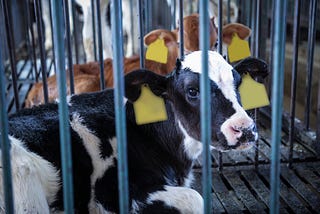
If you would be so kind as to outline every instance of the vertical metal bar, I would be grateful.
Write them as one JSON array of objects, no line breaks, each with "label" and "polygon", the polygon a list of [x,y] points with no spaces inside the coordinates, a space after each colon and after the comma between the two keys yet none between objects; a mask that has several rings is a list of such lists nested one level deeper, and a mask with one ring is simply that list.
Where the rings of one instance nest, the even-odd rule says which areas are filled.
[{"label": "vertical metal bar", "polygon": [[41,7],[41,1],[39,0],[34,0],[34,7],[36,20],[38,33],[38,41],[40,49],[40,53],[41,69],[42,75],[43,87],[44,99],[45,103],[48,103],[48,97],[47,78],[46,59],[44,46],[43,41],[43,31],[41,15],[42,14]]},{"label": "vertical metal bar", "polygon": [[144,34],[143,28],[144,24],[143,3],[142,1],[144,0],[138,0],[138,6],[139,10],[138,14],[139,20],[139,32],[140,52],[140,67],[143,68],[145,67],[144,62],[144,44],[143,40]]},{"label": "vertical metal bar", "polygon": [[122,25],[122,15],[121,11],[122,5],[122,1],[116,0],[112,0],[112,13],[111,19],[112,23],[113,57],[114,55],[113,63],[114,83],[115,87],[114,91],[115,99],[115,105],[116,127],[116,133],[118,141],[118,161],[119,199],[120,204],[119,205],[121,214],[125,214],[129,213],[128,184],[128,175],[127,152],[126,123],[125,109],[123,105],[124,89],[123,68],[123,47],[122,43],[118,38],[123,38]]},{"label": "vertical metal bar", "polygon": [[14,35],[12,29],[13,26],[12,23],[11,13],[9,13],[9,8],[6,0],[2,0],[2,7],[5,24],[6,38],[9,51],[9,55],[11,68],[12,77],[14,94],[15,104],[17,110],[20,109],[19,95],[18,91],[17,82],[18,76],[17,78],[16,60],[15,50],[15,46],[14,41],[15,43]]},{"label": "vertical metal bar", "polygon": [[276,5],[275,18],[278,22],[275,22],[274,35],[274,39],[273,56],[274,60],[272,65],[274,74],[274,77],[272,86],[272,117],[271,156],[271,174],[270,178],[271,184],[270,207],[270,213],[276,214],[279,213],[279,207],[280,177],[280,150],[281,138],[282,116],[283,93],[284,77],[284,59],[285,50],[286,16],[286,10],[287,0],[276,0]]},{"label": "vertical metal bar", "polygon": [[[272,65],[273,63],[274,58],[273,57],[274,39],[274,35],[275,21],[275,17],[276,5],[275,1],[277,0],[273,0],[272,3],[272,12],[271,21],[270,38],[270,49],[269,64]],[[269,72],[269,81],[268,92],[269,96],[272,96],[272,92],[271,94],[272,89],[273,75],[272,66],[269,66],[269,69],[272,69]]]},{"label": "vertical metal bar", "polygon": [[183,0],[179,0],[179,21],[180,19],[179,24],[179,31],[180,45],[179,43],[180,57],[182,61],[184,58],[184,34],[183,17]]},{"label": "vertical metal bar", "polygon": [[259,52],[260,48],[259,50],[260,38],[260,30],[261,14],[261,0],[256,0],[256,16],[255,20],[256,18],[255,25],[256,25],[255,30],[255,44],[254,55],[255,57],[259,57]]},{"label": "vertical metal bar", "polygon": [[[105,85],[104,70],[103,52],[102,38],[101,23],[100,5],[100,0],[96,0],[96,12],[97,16],[98,38],[98,48],[99,54],[98,52],[99,57],[99,61],[100,75],[100,88],[101,90],[105,89]],[[122,12],[122,10],[120,7],[120,11]]]},{"label": "vertical metal bar", "polygon": [[[4,190],[4,195],[5,209],[8,214],[14,213],[13,195],[12,182],[11,170],[10,157],[10,142],[8,138],[8,119],[6,106],[5,101],[6,100],[5,93],[5,83],[4,79],[5,75],[4,68],[2,61],[2,50],[0,47],[0,104],[0,140],[0,145],[2,161],[3,185],[2,183]],[[4,6],[2,3],[2,7]]]},{"label": "vertical metal bar", "polygon": [[60,136],[61,158],[62,166],[63,188],[64,209],[65,213],[69,214],[74,213],[74,207],[73,184],[72,165],[71,148],[69,126],[68,122],[69,120],[69,114],[67,106],[66,97],[66,88],[65,65],[65,56],[64,52],[65,42],[63,37],[64,35],[62,11],[63,6],[61,1],[52,1],[51,4],[52,4],[53,24],[54,39],[56,46],[54,51],[57,68],[57,76],[59,92],[59,116]]},{"label": "vertical metal bar", "polygon": [[78,41],[78,28],[76,22],[75,5],[75,4],[74,0],[71,0],[72,13],[73,25],[73,34],[74,40],[75,54],[75,58],[76,64],[79,64],[79,58]]},{"label": "vertical metal bar", "polygon": [[176,27],[176,0],[171,0],[171,9],[170,7],[171,11],[171,19],[172,17],[171,22],[171,30],[174,30]]},{"label": "vertical metal bar", "polygon": [[218,3],[218,51],[222,56],[222,23],[223,25],[222,20],[223,16],[222,5],[222,0],[219,0]]},{"label": "vertical metal bar", "polygon": [[289,138],[289,143],[290,147],[289,152],[289,167],[291,168],[292,166],[293,148],[295,121],[295,117],[296,97],[297,73],[298,52],[299,44],[299,40],[300,20],[300,9],[301,1],[299,0],[295,0],[294,22],[293,37],[293,54],[292,69],[291,90],[290,111],[290,117]]},{"label": "vertical metal bar", "polygon": [[65,0],[67,1],[63,1],[64,11],[64,16],[66,27],[66,36],[67,42],[68,60],[69,77],[70,85],[70,94],[74,94],[74,83],[73,66],[72,54],[71,39],[70,27],[69,16],[69,2],[67,2],[71,0]]},{"label": "vertical metal bar", "polygon": [[[53,29],[52,17],[51,2],[53,0],[48,0],[49,2],[49,9],[50,21],[51,29]],[[53,39],[52,40],[52,50],[54,50],[54,46],[55,44]],[[55,62],[55,58],[54,54],[52,54],[53,62]],[[54,71],[56,71],[56,67],[55,63],[53,63],[54,67]],[[53,32],[52,30],[51,33],[51,38],[53,38]],[[40,3],[41,12],[42,11],[42,7]],[[50,73],[50,68],[49,71]],[[42,12],[41,13],[42,15]]]},{"label": "vertical metal bar", "polygon": [[255,51],[256,37],[257,26],[256,19],[256,2],[257,4],[256,0],[251,0],[251,17],[250,15],[251,22],[250,24],[252,32],[252,35],[250,39],[251,51],[252,55],[255,55]]},{"label": "vertical metal bar", "polygon": [[[130,32],[132,40],[136,35],[134,35],[134,24],[135,26],[134,20],[134,16],[137,16],[137,14],[134,14],[134,10],[133,9],[134,5],[133,1],[135,0],[130,0],[130,25],[131,23],[130,28]],[[135,44],[136,46],[135,42],[132,42],[132,53],[135,53]]]},{"label": "vertical metal bar", "polygon": [[[260,38],[260,23],[261,19],[260,14],[260,0],[256,0],[256,9],[255,16],[257,16],[253,19],[257,20],[255,22],[255,36],[254,51],[254,55],[255,57],[259,57],[259,44]],[[258,139],[255,143],[255,169],[258,170],[259,156],[259,151],[258,149],[259,145],[259,141]],[[255,120],[256,124],[258,119],[259,113],[258,109],[254,109]]]},{"label": "vertical metal bar", "polygon": [[[317,115],[316,132],[316,142],[320,142],[320,84],[318,84],[318,96],[317,111]],[[315,148],[318,154],[320,154],[320,144],[318,143],[316,143],[315,146],[317,148]],[[320,81],[320,77],[319,75],[318,82],[319,83]]]},{"label": "vertical metal bar", "polygon": [[313,66],[314,48],[316,32],[315,25],[316,21],[317,1],[318,0],[310,0],[309,17],[309,21],[308,42],[308,54],[307,69],[306,90],[305,109],[305,113],[304,117],[305,127],[307,131],[309,129],[310,121],[311,101],[311,90],[312,84]]},{"label": "vertical metal bar", "polygon": [[200,14],[202,14],[200,17],[200,48],[202,51],[202,69],[200,77],[201,105],[201,141],[203,144],[203,155],[202,178],[202,183],[203,189],[202,191],[204,199],[204,213],[211,213],[212,203],[212,195],[211,188],[212,184],[211,163],[211,155],[210,151],[211,137],[211,120],[207,119],[208,115],[211,115],[211,109],[209,103],[211,103],[210,94],[210,84],[208,76],[208,60],[209,40],[209,36],[208,27],[209,23],[208,6],[208,0],[200,0]]},{"label": "vertical metal bar", "polygon": [[96,44],[96,35],[95,22],[96,24],[95,19],[95,9],[94,4],[95,6],[94,0],[91,0],[91,4],[92,20],[92,33],[93,39],[94,55],[94,59],[96,62],[97,58],[97,54],[95,53],[97,53],[96,49],[97,51]]},{"label": "vertical metal bar", "polygon": [[[31,48],[30,47],[32,58],[32,65],[34,68],[34,76],[37,83],[38,81],[37,66],[36,55],[36,51],[34,37],[34,33],[32,27],[32,25],[30,17],[31,16],[30,11],[29,0],[25,0],[27,23],[27,33],[29,40],[28,38],[28,43]],[[29,33],[30,31],[31,38],[29,37]],[[31,45],[30,46],[30,41],[31,41]]]}]

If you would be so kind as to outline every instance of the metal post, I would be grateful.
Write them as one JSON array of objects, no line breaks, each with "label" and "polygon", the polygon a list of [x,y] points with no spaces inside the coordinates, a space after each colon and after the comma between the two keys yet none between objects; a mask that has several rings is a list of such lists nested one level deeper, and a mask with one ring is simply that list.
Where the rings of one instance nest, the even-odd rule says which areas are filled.
[{"label": "metal post", "polygon": [[71,39],[70,27],[69,16],[69,2],[67,2],[72,0],[66,0],[68,1],[63,1],[64,9],[64,18],[66,26],[66,36],[67,42],[68,60],[69,78],[70,86],[69,84],[70,90],[70,94],[74,94],[74,79],[72,54]]},{"label": "metal post", "polygon": [[211,103],[210,94],[210,84],[208,76],[208,60],[209,40],[209,36],[208,27],[209,23],[208,6],[208,0],[201,0],[200,3],[200,48],[202,51],[202,71],[200,76],[201,106],[201,141],[203,144],[203,155],[202,178],[202,185],[203,189],[202,191],[204,199],[204,213],[211,213],[212,203],[212,195],[211,188],[212,184],[211,163],[211,154],[210,150],[211,138],[211,120],[207,119],[208,115],[211,115],[211,111],[209,103]]},{"label": "metal post", "polygon": [[44,45],[43,40],[44,36],[43,35],[43,31],[41,15],[42,14],[41,5],[41,1],[39,0],[34,0],[34,5],[36,21],[37,25],[38,35],[38,41],[40,49],[40,53],[41,69],[42,75],[43,87],[44,99],[45,103],[48,103],[48,97],[47,78],[46,57]]},{"label": "metal post", "polygon": [[139,10],[138,14],[139,20],[139,34],[140,50],[140,68],[144,68],[145,67],[144,62],[144,43],[143,39],[144,35],[144,27],[143,29],[144,24],[143,7],[143,0],[138,0],[138,6]]},{"label": "metal post", "polygon": [[114,84],[115,88],[114,90],[115,100],[116,131],[116,135],[118,144],[118,177],[119,185],[118,183],[119,193],[119,205],[121,214],[125,214],[129,213],[128,184],[128,174],[127,151],[126,124],[125,108],[123,104],[124,90],[123,67],[123,45],[118,38],[123,38],[122,25],[122,15],[121,11],[122,5],[122,1],[116,0],[112,0],[112,10],[111,17],[112,24],[113,56],[114,56],[113,63]]},{"label": "metal post", "polygon": [[14,212],[12,181],[11,171],[10,156],[10,142],[8,138],[8,119],[6,106],[5,101],[6,100],[5,95],[5,83],[4,79],[5,75],[4,68],[2,61],[2,49],[0,49],[0,105],[0,145],[2,161],[3,182],[4,194],[5,209],[7,214],[13,214]]},{"label": "metal post", "polygon": [[13,85],[15,104],[17,110],[20,109],[19,95],[18,91],[17,82],[18,76],[17,78],[16,60],[14,39],[14,35],[12,29],[13,25],[12,24],[11,13],[9,13],[9,9],[7,0],[3,0],[1,1],[2,7],[2,12],[4,17],[5,23],[6,38],[8,46],[11,69]]},{"label": "metal post", "polygon": [[281,138],[282,116],[283,93],[284,75],[284,59],[285,50],[286,16],[286,0],[276,0],[275,4],[276,4],[275,18],[278,22],[275,22],[274,31],[273,64],[272,64],[274,75],[273,74],[272,95],[272,117],[271,156],[271,175],[270,179],[271,183],[270,208],[270,213],[275,214],[279,214],[279,203],[280,181],[280,150]]},{"label": "metal post", "polygon": [[[97,16],[98,38],[98,51],[99,51],[98,55],[99,59],[100,77],[100,88],[101,90],[105,89],[105,85],[104,70],[103,52],[102,38],[101,23],[100,5],[100,0],[96,0],[96,12]],[[122,11],[121,7],[120,10],[121,11]]]},{"label": "metal post", "polygon": [[171,0],[171,18],[172,16],[171,23],[171,30],[174,30],[176,27],[176,0]]},{"label": "metal post", "polygon": [[[32,27],[30,16],[30,11],[29,0],[25,0],[26,13],[27,27],[27,35],[28,45],[32,56],[29,57],[32,57],[32,66],[34,69],[34,77],[37,83],[38,81],[37,66],[36,51],[34,37],[34,33]],[[30,35],[29,37],[29,33],[30,31]],[[31,35],[31,39],[30,37]],[[31,45],[30,43],[31,41]]]},{"label": "metal post", "polygon": [[96,44],[96,34],[95,23],[96,25],[95,18],[95,7],[94,0],[91,0],[91,4],[92,20],[92,33],[93,39],[94,55],[94,59],[96,62],[97,58],[97,54],[95,53],[97,53],[96,49],[97,51]]},{"label": "metal post", "polygon": [[72,166],[71,149],[69,123],[69,114],[67,106],[66,97],[66,88],[65,65],[65,57],[64,53],[65,43],[63,36],[64,35],[63,22],[62,11],[63,6],[61,1],[52,1],[53,27],[54,39],[56,46],[54,51],[57,69],[57,76],[59,92],[59,117],[60,135],[61,157],[62,167],[63,187],[64,209],[65,213],[74,213],[74,206],[73,185]]},{"label": "metal post", "polygon": [[179,35],[180,41],[179,41],[180,59],[183,60],[184,58],[184,33],[183,16],[183,0],[179,0],[179,21],[180,19],[179,24]]},{"label": "metal post", "polygon": [[222,8],[222,0],[219,0],[218,3],[218,51],[222,56],[222,23],[223,25],[222,20],[223,15]]},{"label": "metal post", "polygon": [[74,39],[75,55],[75,60],[78,65],[79,62],[79,58],[78,41],[78,30],[77,30],[78,28],[76,22],[75,5],[75,4],[74,0],[68,0],[71,1],[72,12],[73,26],[73,35]]},{"label": "metal post", "polygon": [[289,167],[291,168],[292,166],[293,148],[295,121],[296,94],[297,76],[297,68],[298,56],[299,40],[300,20],[300,9],[301,1],[299,0],[295,0],[294,24],[293,37],[293,54],[292,69],[291,90],[290,111],[290,117],[289,138],[289,142],[290,146],[289,153]]},{"label": "metal post", "polygon": [[306,130],[310,129],[309,128],[310,119],[311,103],[311,90],[312,84],[313,66],[314,48],[316,32],[315,26],[316,22],[317,1],[318,0],[310,0],[309,17],[308,46],[308,50],[307,73],[306,86],[307,86],[306,90],[305,109],[304,121]]}]

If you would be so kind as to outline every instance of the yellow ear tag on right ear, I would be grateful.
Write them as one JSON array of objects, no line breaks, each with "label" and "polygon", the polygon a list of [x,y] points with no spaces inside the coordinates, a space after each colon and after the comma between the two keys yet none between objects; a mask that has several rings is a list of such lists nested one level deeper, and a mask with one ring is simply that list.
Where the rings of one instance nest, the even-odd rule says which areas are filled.
[{"label": "yellow ear tag on right ear", "polygon": [[158,62],[165,64],[167,63],[168,52],[168,48],[165,46],[164,39],[162,39],[158,38],[158,39],[154,41],[154,42],[149,45],[146,51],[146,59]]},{"label": "yellow ear tag on right ear", "polygon": [[228,47],[228,55],[230,63],[233,62],[238,61],[240,60],[248,57],[251,56],[249,45],[248,41],[240,39],[236,33],[234,33],[231,43]]},{"label": "yellow ear tag on right ear", "polygon": [[270,104],[268,96],[266,90],[265,86],[261,83],[256,82],[249,74],[245,74],[242,78],[242,82],[240,86],[239,85],[239,89],[241,100],[242,105],[245,110],[253,109],[256,108],[266,106]]},{"label": "yellow ear tag on right ear", "polygon": [[139,125],[156,122],[167,120],[167,114],[164,101],[161,97],[155,95],[150,89],[148,85],[142,85],[141,88],[141,92],[140,96],[133,104],[135,114],[136,122]]}]

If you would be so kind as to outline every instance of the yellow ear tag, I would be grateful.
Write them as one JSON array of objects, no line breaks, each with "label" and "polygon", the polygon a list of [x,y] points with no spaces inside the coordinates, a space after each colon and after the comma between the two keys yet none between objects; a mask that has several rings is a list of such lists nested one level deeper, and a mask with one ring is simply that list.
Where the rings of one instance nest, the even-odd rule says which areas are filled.
[{"label": "yellow ear tag", "polygon": [[240,39],[236,33],[233,36],[231,43],[228,47],[228,53],[229,61],[232,62],[238,61],[247,57],[251,56],[249,45],[248,41]]},{"label": "yellow ear tag", "polygon": [[148,46],[146,53],[146,59],[158,62],[165,64],[167,63],[168,52],[168,48],[166,47],[163,39],[158,38],[157,40],[156,40]]},{"label": "yellow ear tag", "polygon": [[245,74],[242,78],[242,82],[240,86],[239,85],[239,90],[242,104],[244,109],[247,110],[260,107],[269,105],[270,104],[266,90],[265,86],[261,83],[256,82],[249,74]]},{"label": "yellow ear tag", "polygon": [[135,114],[136,122],[139,125],[156,122],[167,120],[167,114],[164,101],[162,98],[157,96],[153,94],[148,85],[142,85],[141,88],[141,92],[140,96],[133,104]]}]

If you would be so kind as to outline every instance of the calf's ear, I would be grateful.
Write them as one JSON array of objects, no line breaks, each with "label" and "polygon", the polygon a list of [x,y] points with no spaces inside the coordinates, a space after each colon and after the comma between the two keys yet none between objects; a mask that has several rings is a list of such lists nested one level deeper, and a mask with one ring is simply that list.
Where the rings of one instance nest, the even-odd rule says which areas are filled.
[{"label": "calf's ear", "polygon": [[241,75],[248,73],[250,74],[252,78],[256,78],[259,77],[264,78],[268,76],[268,66],[266,62],[264,60],[253,57],[248,57],[238,62],[233,66],[236,71]]},{"label": "calf's ear", "polygon": [[153,72],[148,70],[140,69],[141,70],[136,70],[129,73],[125,76],[125,91],[126,97],[129,101],[133,102],[137,100],[140,96],[141,90],[141,86],[147,84],[151,90],[155,95],[160,96],[166,93],[167,89],[167,78],[164,76],[159,75]]}]

